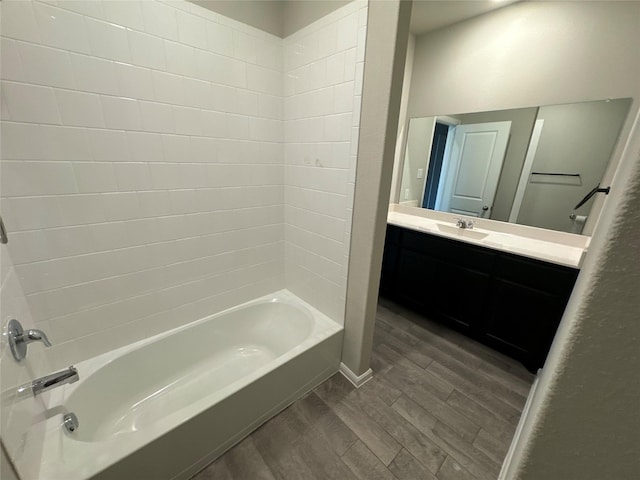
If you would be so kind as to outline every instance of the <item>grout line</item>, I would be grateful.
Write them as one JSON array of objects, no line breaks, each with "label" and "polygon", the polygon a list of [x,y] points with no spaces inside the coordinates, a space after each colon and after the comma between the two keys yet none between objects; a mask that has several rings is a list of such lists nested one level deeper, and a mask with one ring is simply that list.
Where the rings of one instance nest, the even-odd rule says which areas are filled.
[{"label": "grout line", "polygon": [[347,425],[340,419],[344,426],[352,432],[355,437],[355,439],[345,451],[342,455],[339,455],[339,459],[343,457],[355,446],[358,441],[361,441],[358,435]]},{"label": "grout line", "polygon": [[[445,403],[446,403],[451,406],[451,403],[450,405],[449,400],[453,394],[456,390],[456,388],[455,387],[449,395],[448,394],[446,401],[445,399]],[[460,393],[459,391],[458,393]]]},{"label": "grout line", "polygon": [[[0,81],[9,83],[55,89],[64,91],[115,98],[125,98],[139,102],[153,103],[166,106],[193,109],[208,112],[212,112],[253,118],[270,120],[280,122],[284,122],[285,118],[275,118],[271,116],[264,116],[220,110],[210,109],[183,104],[165,102],[154,99],[129,97],[121,95],[83,90],[77,87],[73,88],[44,84],[35,83],[23,80],[19,80],[2,78]],[[122,62],[117,62],[127,65],[173,75],[186,79],[195,80],[212,85],[242,90],[259,95],[263,95],[282,100],[284,97],[277,94],[267,93],[257,90],[252,90],[232,85],[222,84],[207,80],[202,80],[197,77],[192,77],[180,74],[175,74],[161,70],[154,70],[149,68]],[[60,124],[44,124],[50,125],[67,126]],[[100,127],[78,127],[81,128],[102,128]],[[339,115],[343,113],[329,114],[332,115]],[[137,130],[125,129],[128,131],[135,131]]]},{"label": "grout line", "polygon": [[[48,322],[55,322],[69,315],[88,312],[131,300],[142,298],[151,294],[155,294],[186,285],[198,282],[205,278],[201,278],[174,285],[156,290],[150,290],[138,295],[103,304],[74,312],[61,316],[52,318],[45,320]],[[140,321],[146,318],[154,316],[158,314],[180,308],[190,304],[198,302],[240,289],[250,285],[255,285],[261,283],[264,279],[257,282],[250,283],[241,286],[220,291],[213,295],[206,296],[194,301],[167,309],[139,318],[94,332],[62,342],[56,346],[61,345],[66,342],[73,341],[86,336],[90,336],[96,333],[117,328],[120,326],[130,323]],[[232,273],[244,270],[253,269],[267,265],[277,263],[275,260],[266,262],[244,266],[212,275],[206,278],[212,278],[225,276]]]},{"label": "grout line", "polygon": [[[205,138],[221,141],[254,143],[274,145],[281,145],[290,144],[289,142],[260,140],[245,138],[214,137],[210,136],[189,134],[161,131],[136,130],[129,128],[114,128],[90,126],[67,125],[50,123],[33,122],[16,120],[7,120],[3,119],[2,123],[10,123],[24,125],[34,125],[48,127],[72,129],[93,130],[116,132],[125,134],[129,132],[136,133],[140,133],[152,135],[175,136],[191,138],[192,137],[200,139]],[[312,144],[327,143],[325,144],[342,143],[350,143],[350,140],[332,141],[327,140],[320,142],[307,142]],[[230,115],[246,117],[248,115],[238,114],[230,114],[223,112],[212,110],[208,111]],[[254,117],[258,119],[264,119],[276,121],[282,121],[280,120],[270,119],[266,117]],[[184,108],[191,108],[202,111],[202,109],[191,107]],[[170,162],[173,163],[190,163],[188,162]],[[119,98],[131,98],[129,97],[116,97]],[[16,84],[22,82],[12,82]],[[58,160],[61,161],[70,161],[68,160]],[[161,164],[166,162],[157,162]],[[55,88],[53,87],[44,87],[47,88]],[[152,103],[160,103],[158,102],[149,102]],[[140,101],[136,99],[131,100]]]},{"label": "grout line", "polygon": [[[122,250],[130,248],[141,247],[146,247],[152,245],[156,245],[192,239],[214,235],[219,235],[228,234],[234,232],[240,232],[256,228],[271,227],[278,227],[283,225],[283,223],[279,222],[278,223],[268,224],[245,228],[229,230],[210,234],[172,239],[155,242],[137,244],[114,249],[94,251],[89,253],[84,253],[73,255],[62,256],[50,259],[33,261],[33,262],[14,263],[14,266],[29,265],[36,263],[45,262],[54,260],[67,259],[89,255]],[[104,222],[107,223],[120,223],[127,222],[126,221]],[[154,218],[166,218],[164,217],[151,217]],[[69,228],[75,228],[77,227],[67,227]],[[146,218],[138,220],[145,220]],[[62,228],[68,228],[66,227],[59,227]]]},{"label": "grout line", "polygon": [[438,477],[440,473],[440,471],[448,458],[452,458],[450,454],[447,452],[444,459],[442,463],[435,474],[436,477]]},{"label": "grout line", "polygon": [[[180,305],[166,309],[138,318],[112,326],[98,330],[82,336],[69,339],[55,345],[55,347],[60,347],[64,345],[82,340],[84,338],[102,334],[106,332],[116,330],[126,325],[141,322],[157,315],[177,310],[184,307],[189,304],[180,304]],[[240,290],[249,287],[258,285],[269,279],[277,278],[280,274],[280,272],[274,276],[270,276],[256,282],[246,284],[233,288],[221,291],[213,295],[201,298],[190,303],[200,302],[224,295],[234,291]],[[127,300],[131,300],[137,298],[153,293],[157,293],[167,289],[162,290],[146,292],[144,294],[128,298]],[[112,305],[119,302],[114,302],[105,304],[75,313],[80,313],[100,308],[104,306]],[[203,317],[184,323],[179,324],[172,328],[180,327],[192,322],[199,320]],[[266,262],[261,264],[252,265],[246,268],[253,268],[275,262]],[[205,316],[208,316],[216,314],[221,312],[214,312]],[[222,311],[233,307],[224,307]],[[232,271],[243,270],[241,268]],[[63,317],[55,317],[58,319]]]},{"label": "grout line", "polygon": [[[390,462],[389,465],[390,465],[393,463],[403,450],[404,450],[411,455],[405,448],[404,444],[403,444],[399,442],[401,446],[400,450],[399,450]],[[423,467],[425,466],[423,465],[418,461]],[[387,467],[388,469],[388,466]]]},{"label": "grout line", "polygon": [[[48,293],[81,286],[90,285],[119,278],[155,271],[159,272],[165,269],[191,263],[197,261],[203,261],[229,254],[231,252],[225,251],[216,254],[196,257],[190,259],[148,268],[140,269],[120,274],[88,280],[73,284],[32,292],[24,295],[27,297]],[[255,246],[245,248],[233,251],[234,254],[270,247],[283,243],[283,239],[278,241],[267,243],[261,243]],[[218,271],[214,274],[195,277],[191,281],[201,280],[215,276],[221,273],[228,273],[234,270],[230,270]],[[247,267],[253,265],[259,265],[262,263],[251,263],[240,268]],[[175,284],[168,287],[175,286],[182,284]],[[128,297],[123,299],[125,300],[132,297]],[[141,247],[148,246],[146,244]]]},{"label": "grout line", "polygon": [[[215,214],[221,212],[234,212],[249,211],[253,212],[261,210],[275,210],[275,207],[281,207],[282,203],[276,203],[272,204],[262,205],[251,207],[246,207],[197,212],[180,213],[165,215],[138,217],[123,219],[112,219],[98,222],[64,225],[52,227],[45,227],[34,229],[18,230],[14,230],[14,233],[33,233],[41,231],[56,231],[66,229],[74,229],[84,227],[93,227],[99,225],[107,225],[119,223],[138,222],[137,221],[166,219],[180,217],[193,217],[201,215]],[[285,222],[279,222],[271,224],[257,225],[255,226],[209,233],[202,235],[195,235],[139,244],[130,246],[142,246],[150,245],[172,241],[177,241],[244,230],[272,225],[280,225]],[[137,190],[127,192],[114,192],[108,194],[136,194]],[[84,254],[69,255],[54,258],[56,259],[72,257],[82,255]],[[34,198],[32,197],[4,197],[7,198]],[[24,263],[16,263],[16,265],[21,265],[27,263],[37,263],[35,262],[26,262]],[[109,250],[98,250],[90,253],[96,253]],[[69,194],[64,196],[72,196],[78,194]],[[58,198],[54,194],[52,198]],[[116,250],[129,247],[122,247]],[[101,195],[97,193],[91,195]]]},{"label": "grout line", "polygon": [[[272,72],[282,74],[282,70],[240,58],[233,53],[230,55],[214,51],[209,49],[183,42],[178,38],[176,39],[164,37],[128,26],[116,23],[105,18],[96,17],[72,10],[66,9],[58,5],[54,5],[44,2],[39,2],[55,9],[61,9],[74,15],[81,16],[86,27],[85,18],[105,24],[112,25],[124,29],[129,53],[131,53],[131,45],[129,39],[129,32],[138,33],[152,37],[163,42],[169,42],[224,58],[240,62],[254,67],[263,68]],[[127,63],[120,60],[116,60],[112,58],[100,56],[91,50],[91,45],[89,45],[90,54],[76,50],[68,50],[60,47],[9,36],[3,34],[2,37],[10,40],[48,48],[64,52],[87,56],[109,61],[123,63]],[[246,34],[253,37],[257,41],[265,40],[228,25],[223,25],[230,30],[232,34],[235,31]],[[275,47],[283,48],[281,44],[283,39],[277,37],[272,40]],[[146,66],[130,63],[130,65],[146,68],[153,70],[158,70]],[[219,25],[222,25],[218,22],[200,17],[206,21]],[[337,54],[353,48],[357,48],[357,43],[356,46],[343,50],[338,51]],[[283,60],[278,60],[278,64],[283,68]],[[163,44],[163,49],[166,54],[166,49]],[[87,42],[90,43],[87,36]],[[174,73],[167,70],[168,73]]]},{"label": "grout line", "polygon": [[[477,448],[476,444],[475,446],[475,441],[476,441],[481,431],[483,431],[483,429],[481,426],[480,428],[474,437],[474,439],[470,442],[472,446],[476,447]],[[493,437],[492,435],[489,436]]]}]

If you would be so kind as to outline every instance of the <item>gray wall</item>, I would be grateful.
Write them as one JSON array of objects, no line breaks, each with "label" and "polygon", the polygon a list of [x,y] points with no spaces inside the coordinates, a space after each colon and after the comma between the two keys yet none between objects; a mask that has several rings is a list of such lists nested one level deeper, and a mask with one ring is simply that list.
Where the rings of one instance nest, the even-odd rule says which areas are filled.
[{"label": "gray wall", "polygon": [[348,3],[352,0],[284,0],[284,12],[282,30],[282,37],[286,37]]},{"label": "gray wall", "polygon": [[240,1],[218,0],[188,0],[203,7],[235,20],[252,26],[277,36],[283,37],[283,27],[284,3],[290,3],[280,0],[244,0]]},{"label": "gray wall", "polygon": [[[428,117],[426,118],[416,118],[410,120],[403,166],[403,171],[399,203],[414,206],[419,206],[423,203],[421,196],[425,180],[426,172],[429,160],[435,122],[435,117]],[[418,178],[418,169],[423,169],[423,174],[422,178]]]},{"label": "gray wall", "polygon": [[470,124],[503,121],[512,121],[510,137],[497,189],[490,218],[494,220],[508,221],[509,216],[521,173],[530,138],[536,118],[537,108],[531,108],[507,110],[458,115],[463,124]]},{"label": "gray wall", "polygon": [[593,203],[593,199],[575,212],[572,207],[601,181],[628,110],[630,101],[626,99],[540,107],[538,118],[544,120],[544,124],[534,159],[532,172],[580,173],[580,177],[532,176],[526,188],[517,223],[570,232],[574,226],[569,217],[573,212],[579,215],[589,215]]},{"label": "gray wall", "polygon": [[227,0],[189,0],[194,3],[233,19],[252,26],[282,38],[286,37],[350,2],[351,0],[239,0],[232,1]]}]

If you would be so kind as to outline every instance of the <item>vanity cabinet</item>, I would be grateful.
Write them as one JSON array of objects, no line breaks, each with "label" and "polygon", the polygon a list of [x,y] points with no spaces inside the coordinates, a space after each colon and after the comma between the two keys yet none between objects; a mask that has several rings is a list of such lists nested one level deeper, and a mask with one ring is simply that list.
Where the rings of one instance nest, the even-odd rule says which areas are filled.
[{"label": "vanity cabinet", "polygon": [[521,361],[530,371],[535,371],[542,366],[578,274],[578,270],[399,227],[388,224],[383,260],[380,290],[381,294],[430,318],[443,322],[473,338]]}]

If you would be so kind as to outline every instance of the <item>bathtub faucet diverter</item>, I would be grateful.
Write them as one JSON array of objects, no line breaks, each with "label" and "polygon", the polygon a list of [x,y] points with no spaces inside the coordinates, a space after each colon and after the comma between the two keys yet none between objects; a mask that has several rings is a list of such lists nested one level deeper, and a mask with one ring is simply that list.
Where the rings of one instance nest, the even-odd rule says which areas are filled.
[{"label": "bathtub faucet diverter", "polygon": [[19,388],[21,392],[31,389],[34,396],[45,392],[59,386],[76,382],[79,378],[78,370],[74,366],[70,366],[68,369],[57,372],[37,379]]}]

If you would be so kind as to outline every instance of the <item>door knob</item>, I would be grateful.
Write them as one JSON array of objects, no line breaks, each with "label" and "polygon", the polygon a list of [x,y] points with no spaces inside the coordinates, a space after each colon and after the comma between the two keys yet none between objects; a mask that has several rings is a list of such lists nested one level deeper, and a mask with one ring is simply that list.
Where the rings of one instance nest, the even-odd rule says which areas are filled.
[{"label": "door knob", "polygon": [[485,205],[485,206],[482,207],[483,212],[484,211],[486,211],[490,208],[489,207]]}]

